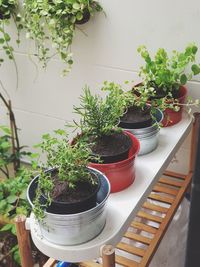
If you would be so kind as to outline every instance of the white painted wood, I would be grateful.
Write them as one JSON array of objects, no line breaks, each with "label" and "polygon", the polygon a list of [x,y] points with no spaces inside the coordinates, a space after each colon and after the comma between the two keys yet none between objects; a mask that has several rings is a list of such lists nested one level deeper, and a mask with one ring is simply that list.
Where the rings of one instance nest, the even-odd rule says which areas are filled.
[{"label": "white painted wood", "polygon": [[50,243],[43,238],[32,214],[30,224],[32,238],[36,246],[45,254],[56,259],[72,262],[77,262],[92,259],[99,256],[101,246],[107,244],[116,245],[121,239],[124,233],[144,201],[151,191],[153,186],[163,172],[166,168],[176,152],[179,148],[188,134],[192,126],[192,119],[185,114],[183,121],[174,126],[161,129],[159,145],[155,151],[145,156],[138,157],[136,161],[136,181],[128,188],[120,192],[111,194],[108,200],[107,211],[107,220],[105,228],[99,236],[92,240],[81,245],[73,246],[61,246]]}]

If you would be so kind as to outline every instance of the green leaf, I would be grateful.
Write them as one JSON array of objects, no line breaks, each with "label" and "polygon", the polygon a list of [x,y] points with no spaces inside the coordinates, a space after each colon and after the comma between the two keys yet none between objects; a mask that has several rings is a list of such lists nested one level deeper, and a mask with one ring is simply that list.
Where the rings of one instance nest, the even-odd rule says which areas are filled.
[{"label": "green leaf", "polygon": [[79,11],[76,15],[76,19],[79,20],[81,20],[83,18],[83,14],[80,12]]},{"label": "green leaf", "polygon": [[180,78],[180,82],[182,86],[183,85],[187,83],[187,76],[184,74],[182,74]]},{"label": "green leaf", "polygon": [[8,231],[12,229],[13,225],[14,224],[7,224],[3,226],[0,230],[1,232],[6,231]]},{"label": "green leaf", "polygon": [[4,37],[7,42],[9,42],[11,39],[9,35],[10,34],[5,33]]},{"label": "green leaf", "polygon": [[11,130],[6,126],[0,126],[0,129],[5,133],[9,135],[11,135]]},{"label": "green leaf", "polygon": [[0,44],[3,44],[4,43],[4,39],[2,38],[0,38]]},{"label": "green leaf", "polygon": [[24,207],[17,207],[16,212],[16,214],[22,215],[22,214],[27,216],[28,214],[28,212],[26,208]]},{"label": "green leaf", "polygon": [[14,259],[19,265],[20,267],[21,265],[21,261],[19,253],[19,250],[16,250],[14,253]]},{"label": "green leaf", "polygon": [[191,68],[194,75],[196,75],[200,73],[200,67],[198,65],[194,64],[193,64]]},{"label": "green leaf", "polygon": [[66,135],[66,132],[65,131],[61,129],[58,129],[54,131],[55,133],[62,136],[62,135]]},{"label": "green leaf", "polygon": [[51,134],[44,134],[43,136],[42,134],[42,139],[46,140],[49,139],[50,135]]},{"label": "green leaf", "polygon": [[0,201],[0,210],[4,210],[2,209],[6,208],[7,204],[6,200],[4,199]]},{"label": "green leaf", "polygon": [[8,142],[2,142],[0,145],[1,149],[5,149],[3,150],[10,148],[11,146],[12,145]]},{"label": "green leaf", "polygon": [[48,12],[44,10],[42,10],[41,12],[40,10],[40,15],[44,16],[48,15]]},{"label": "green leaf", "polygon": [[192,48],[193,55],[194,54],[196,54],[198,50],[198,47],[194,45]]},{"label": "green leaf", "polygon": [[9,195],[11,196],[7,197],[6,201],[11,204],[15,202],[16,201],[18,197],[14,195]]},{"label": "green leaf", "polygon": [[12,234],[15,235],[16,235],[16,229],[15,224],[13,224],[11,230]]},{"label": "green leaf", "polygon": [[80,4],[76,3],[73,4],[73,9],[78,10],[80,9]]},{"label": "green leaf", "polygon": [[18,245],[16,245],[13,247],[11,247],[13,248],[9,251],[13,253],[18,250]]},{"label": "green leaf", "polygon": [[72,65],[73,64],[73,60],[71,59],[69,59],[68,62],[69,65]]},{"label": "green leaf", "polygon": [[32,159],[40,157],[39,156],[39,154],[37,153],[31,153],[30,156]]},{"label": "green leaf", "polygon": [[20,199],[24,199],[25,200],[26,199],[27,189],[24,189],[22,193],[20,195]]}]

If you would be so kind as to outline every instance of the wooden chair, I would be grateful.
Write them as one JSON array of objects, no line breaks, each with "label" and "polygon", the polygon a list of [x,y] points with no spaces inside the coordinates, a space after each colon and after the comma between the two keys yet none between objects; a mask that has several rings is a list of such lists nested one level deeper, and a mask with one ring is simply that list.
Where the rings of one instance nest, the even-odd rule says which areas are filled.
[{"label": "wooden chair", "polygon": [[[157,249],[173,217],[188,189],[193,175],[196,150],[194,145],[197,143],[200,121],[200,113],[196,113],[193,128],[191,142],[191,150],[189,171],[187,175],[169,171],[166,171],[156,184],[139,211],[124,236],[127,242],[122,241],[116,245],[116,250],[111,246],[105,245],[102,250],[102,263],[98,263],[91,261],[79,263],[79,267],[114,267],[116,263],[126,267],[146,267],[150,264],[151,260]],[[18,241],[22,263],[22,267],[32,267],[31,251],[30,246],[29,234],[25,227],[25,217],[17,217],[16,222]],[[45,264],[44,267],[56,267],[56,260],[50,258]],[[121,251],[125,252],[126,257],[121,255]],[[143,234],[145,233],[149,236],[147,237]],[[149,224],[152,222],[153,226]]]}]

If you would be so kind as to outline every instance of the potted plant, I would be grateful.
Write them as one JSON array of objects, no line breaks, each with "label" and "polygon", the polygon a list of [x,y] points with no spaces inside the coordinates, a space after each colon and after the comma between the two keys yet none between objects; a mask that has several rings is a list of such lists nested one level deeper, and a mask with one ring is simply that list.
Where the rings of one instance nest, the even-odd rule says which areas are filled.
[{"label": "potted plant", "polygon": [[[105,215],[104,206],[109,194],[109,184],[105,176],[99,172],[93,169],[87,167],[90,160],[94,158],[91,154],[87,144],[83,141],[77,142],[73,146],[69,143],[64,130],[55,130],[55,137],[48,134],[44,134],[42,143],[38,145],[47,158],[46,163],[41,165],[40,173],[30,184],[28,190],[28,199],[33,208],[34,215],[40,224],[43,236],[51,242],[63,245],[72,245],[88,241],[98,235],[105,225]],[[97,222],[98,227],[95,226]]]},{"label": "potted plant", "polygon": [[[55,55],[58,54],[63,63],[67,66],[63,71],[63,74],[66,74],[70,70],[73,63],[71,50],[71,46],[77,25],[87,22],[91,16],[93,16],[95,12],[99,12],[102,11],[102,8],[98,2],[93,0],[78,0],[62,1],[58,0],[54,1],[51,0],[49,1],[25,0],[23,5],[24,7],[23,22],[24,20],[24,27],[27,33],[26,36],[31,39],[35,41],[36,45],[38,59],[43,62],[43,66],[46,67],[48,61]],[[55,51],[53,55],[50,55],[50,51],[49,46],[50,42]]]},{"label": "potted plant", "polygon": [[124,189],[133,183],[135,177],[134,168],[134,160],[137,154],[138,154],[139,146],[138,140],[131,134],[127,132],[123,132],[121,128],[118,127],[119,119],[124,113],[125,100],[117,91],[113,91],[105,97],[105,99],[97,95],[92,95],[89,87],[85,87],[84,93],[80,98],[81,103],[79,107],[74,107],[75,112],[80,115],[80,122],[74,124],[81,130],[80,139],[86,139],[89,143],[92,154],[98,156],[102,162],[99,163],[92,161],[90,165],[106,174],[111,184],[111,192],[116,192]]},{"label": "potted plant", "polygon": [[[158,134],[160,129],[159,125],[163,118],[162,110],[166,105],[165,101],[160,100],[159,106],[153,99],[151,105],[146,103],[150,96],[155,94],[154,88],[143,85],[138,86],[130,91],[125,91],[121,85],[110,82],[104,82],[104,86],[102,89],[113,95],[113,101],[115,101],[115,96],[118,95],[124,99],[125,106],[124,107],[124,113],[119,119],[119,126],[124,129],[132,133],[137,137],[140,142],[140,150],[138,155],[143,155],[153,151],[157,147],[158,143]],[[115,91],[115,94],[112,92]]]},{"label": "potted plant", "polygon": [[195,43],[187,46],[183,52],[173,51],[171,58],[163,48],[158,49],[156,53],[154,58],[152,59],[146,47],[141,45],[138,50],[142,57],[145,61],[146,65],[140,68],[140,75],[143,79],[143,83],[147,84],[147,86],[154,87],[156,94],[152,98],[160,99],[167,96],[168,100],[170,99],[174,99],[175,105],[179,110],[174,110],[168,109],[164,112],[165,116],[163,123],[164,126],[168,126],[173,125],[177,123],[181,120],[182,116],[182,105],[185,101],[187,93],[187,89],[184,85],[195,75],[200,74],[200,66],[195,63],[196,54],[198,49]]}]

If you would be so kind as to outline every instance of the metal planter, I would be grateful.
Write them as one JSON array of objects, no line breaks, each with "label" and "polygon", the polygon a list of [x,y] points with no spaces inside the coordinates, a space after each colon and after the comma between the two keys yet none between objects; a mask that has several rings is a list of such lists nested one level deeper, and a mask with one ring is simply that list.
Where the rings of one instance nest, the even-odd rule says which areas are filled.
[{"label": "metal planter", "polygon": [[136,129],[125,129],[135,135],[135,136],[140,142],[140,150],[138,155],[144,155],[149,153],[156,149],[156,148],[158,144],[159,126],[159,123],[162,121],[163,117],[163,113],[158,109],[156,111],[155,118],[155,122],[152,126],[144,128]]},{"label": "metal planter", "polygon": [[[105,225],[106,221],[106,208],[105,210],[107,200],[110,193],[110,185],[108,180],[105,175],[98,171],[92,168],[89,168],[90,170],[98,175],[101,181],[101,186],[98,192],[97,197],[97,205],[93,208],[83,212],[74,214],[56,214],[45,212],[45,217],[42,222],[38,222],[40,226],[43,237],[49,241],[56,244],[63,245],[75,245],[83,243],[88,241],[92,239],[98,235],[103,229]],[[28,188],[27,195],[29,203],[33,206],[33,199],[30,192],[37,182],[38,176],[33,179]]]}]

